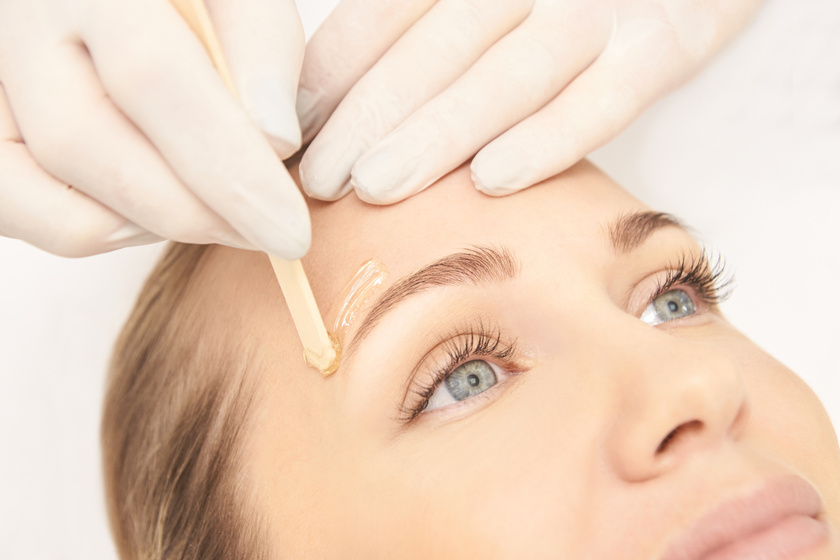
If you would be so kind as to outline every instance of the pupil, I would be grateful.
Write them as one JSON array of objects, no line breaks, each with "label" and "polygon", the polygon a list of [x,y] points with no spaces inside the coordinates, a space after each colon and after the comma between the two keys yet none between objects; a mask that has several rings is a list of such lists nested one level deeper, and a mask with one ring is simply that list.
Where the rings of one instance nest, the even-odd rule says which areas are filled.
[{"label": "pupil", "polygon": [[475,387],[479,385],[480,381],[479,377],[475,374],[471,374],[467,377],[467,381],[470,386]]},{"label": "pupil", "polygon": [[669,311],[674,312],[678,311],[679,306],[676,301],[670,300],[672,301],[668,301],[667,306]]}]

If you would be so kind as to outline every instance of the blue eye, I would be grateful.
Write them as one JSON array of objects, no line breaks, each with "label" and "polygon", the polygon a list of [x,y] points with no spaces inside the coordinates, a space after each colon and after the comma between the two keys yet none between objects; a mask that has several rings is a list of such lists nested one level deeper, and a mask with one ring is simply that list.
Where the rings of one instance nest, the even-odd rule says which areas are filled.
[{"label": "blue eye", "polygon": [[430,399],[424,411],[428,411],[471,398],[489,389],[498,383],[498,378],[494,367],[489,363],[483,360],[472,360],[459,366],[446,376],[443,383],[438,386]]},{"label": "blue eye", "polygon": [[673,289],[658,296],[646,307],[641,316],[641,320],[652,326],[691,315],[697,311],[694,302],[691,298],[684,290],[678,289]]}]

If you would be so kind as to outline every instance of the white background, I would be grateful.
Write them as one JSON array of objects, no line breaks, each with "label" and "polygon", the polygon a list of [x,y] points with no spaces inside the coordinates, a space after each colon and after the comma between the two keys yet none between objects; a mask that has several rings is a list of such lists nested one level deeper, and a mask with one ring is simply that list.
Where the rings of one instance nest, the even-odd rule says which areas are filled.
[{"label": "white background", "polygon": [[[835,0],[769,0],[753,25],[693,82],[657,105],[624,134],[592,157],[601,167],[651,206],[680,215],[727,256],[738,277],[738,290],[724,308],[734,323],[810,382],[840,426],[840,295],[840,249],[840,3]],[[160,249],[157,245],[81,260],[65,260],[47,255],[22,243],[0,238],[0,559],[115,559],[103,506],[98,443],[98,428],[105,368],[111,345]],[[309,32],[333,1],[307,3],[303,15]]]}]

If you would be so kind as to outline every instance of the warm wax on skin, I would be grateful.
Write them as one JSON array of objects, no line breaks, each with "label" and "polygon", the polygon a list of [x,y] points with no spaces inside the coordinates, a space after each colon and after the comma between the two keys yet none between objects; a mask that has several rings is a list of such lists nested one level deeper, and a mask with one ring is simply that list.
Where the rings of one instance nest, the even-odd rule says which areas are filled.
[{"label": "warm wax on skin", "polygon": [[330,334],[343,349],[347,332],[361,309],[380,289],[389,276],[388,271],[383,263],[377,259],[371,259],[363,264],[343,289],[330,312],[335,318]]}]

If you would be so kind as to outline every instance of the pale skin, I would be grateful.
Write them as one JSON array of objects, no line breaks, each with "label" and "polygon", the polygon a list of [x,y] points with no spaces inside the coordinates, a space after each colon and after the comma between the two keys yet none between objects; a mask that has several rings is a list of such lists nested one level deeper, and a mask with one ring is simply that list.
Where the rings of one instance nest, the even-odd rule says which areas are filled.
[{"label": "pale skin", "polygon": [[[685,292],[698,301],[695,313],[654,326],[640,320],[659,277],[684,254],[698,254],[699,246],[684,230],[672,225],[655,230],[642,245],[625,254],[611,247],[607,226],[619,216],[648,209],[586,162],[545,183],[504,200],[483,196],[472,187],[468,169],[463,167],[420,195],[394,207],[369,207],[353,197],[311,208],[316,242],[307,259],[316,299],[327,310],[361,263],[378,257],[392,273],[385,288],[434,261],[474,245],[508,248],[519,266],[514,277],[426,290],[392,307],[354,347],[333,377],[325,378],[307,366],[267,263],[262,255],[226,248],[215,250],[197,293],[224,304],[211,307],[219,329],[234,326],[260,385],[254,422],[246,446],[245,484],[256,496],[277,558],[566,558],[652,560],[704,513],[728,497],[746,494],[772,478],[792,474],[810,482],[822,497],[826,536],[802,558],[826,560],[840,556],[840,450],[828,417],[815,395],[797,376],[747,339],[686,285]],[[401,422],[400,405],[416,399],[409,386],[427,382],[428,360],[439,361],[439,341],[480,324],[496,326],[503,340],[516,339],[518,374],[500,374],[499,383],[478,396],[420,414],[409,423]],[[500,359],[482,357],[502,370],[509,366]],[[352,338],[365,318],[364,310],[348,335]]]}]

